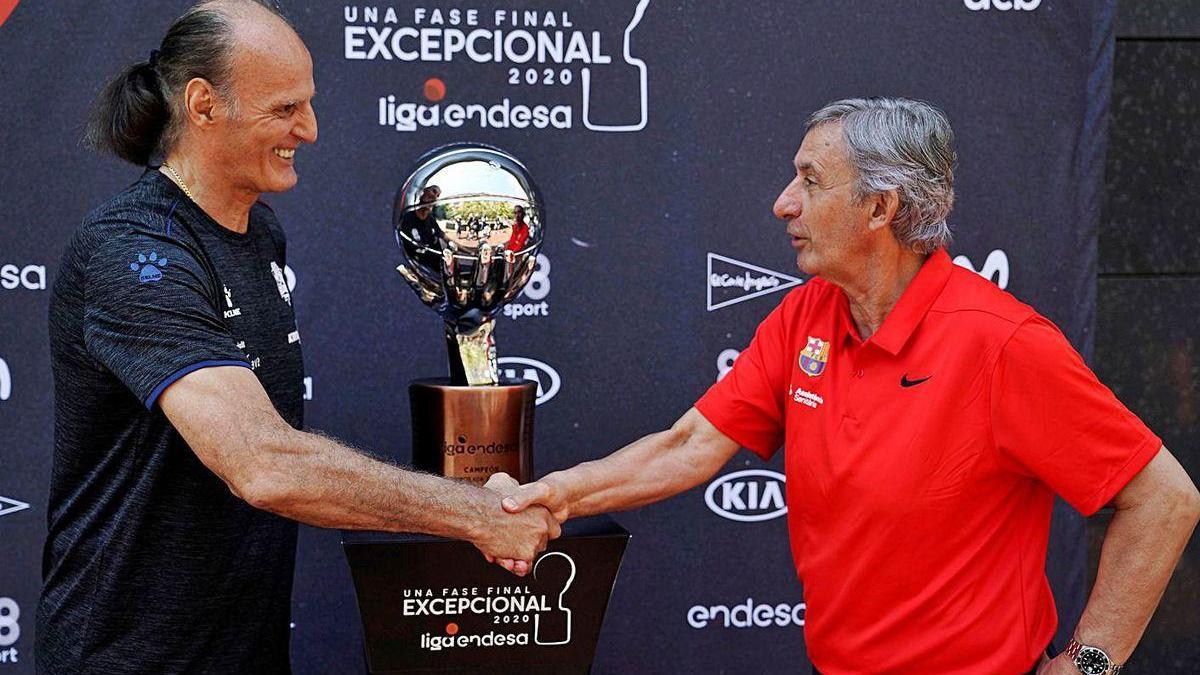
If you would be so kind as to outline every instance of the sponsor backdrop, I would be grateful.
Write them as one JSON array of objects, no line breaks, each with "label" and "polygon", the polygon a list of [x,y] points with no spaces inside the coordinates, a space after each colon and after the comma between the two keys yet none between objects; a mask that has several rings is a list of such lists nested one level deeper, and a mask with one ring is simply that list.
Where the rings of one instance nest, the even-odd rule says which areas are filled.
[{"label": "sponsor backdrop", "polygon": [[[522,296],[497,319],[497,344],[505,372],[539,383],[535,459],[538,474],[586,460],[669,424],[730,367],[760,321],[790,289],[805,283],[770,204],[789,179],[805,116],[824,102],[845,96],[883,94],[924,98],[945,109],[958,135],[959,164],[953,257],[1051,316],[1084,353],[1091,352],[1095,305],[1096,240],[1111,74],[1113,1],[947,0],[940,2],[737,3],[636,0],[585,3],[554,0],[346,3],[284,1],[315,61],[320,142],[297,153],[300,184],[292,193],[268,196],[289,234],[288,271],[305,350],[307,417],[314,426],[380,455],[408,462],[407,381],[446,372],[441,326],[392,269],[400,261],[390,228],[392,198],[411,160],[431,146],[464,139],[498,144],[524,160],[546,196],[550,225],[536,275]],[[0,8],[0,199],[0,654],[0,672],[30,672],[52,442],[52,395],[46,334],[49,292],[63,243],[86,212],[137,178],[137,170],[79,147],[87,106],[107,76],[145,56],[188,2],[6,2]],[[633,535],[598,646],[597,672],[791,672],[805,668],[803,594],[788,556],[781,456],[766,464],[743,452],[708,485],[618,519]],[[297,672],[352,672],[363,667],[358,615],[338,532],[303,530],[295,590],[293,658]],[[1048,564],[1065,628],[1074,625],[1084,594],[1083,524],[1077,514],[1059,509]]]}]

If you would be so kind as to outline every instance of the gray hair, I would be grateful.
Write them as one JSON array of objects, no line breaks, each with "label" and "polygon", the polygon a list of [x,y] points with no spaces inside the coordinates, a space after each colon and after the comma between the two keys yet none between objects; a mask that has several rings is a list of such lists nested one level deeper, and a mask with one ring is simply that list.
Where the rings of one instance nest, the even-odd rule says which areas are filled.
[{"label": "gray hair", "polygon": [[928,103],[902,98],[848,98],[830,103],[813,113],[806,123],[806,131],[828,123],[841,123],[850,161],[856,168],[855,198],[860,202],[868,196],[894,190],[898,192],[900,204],[892,224],[894,233],[900,242],[917,252],[926,254],[949,244],[952,235],[946,220],[954,202],[953,175],[956,154],[952,146],[953,132],[944,113]]}]

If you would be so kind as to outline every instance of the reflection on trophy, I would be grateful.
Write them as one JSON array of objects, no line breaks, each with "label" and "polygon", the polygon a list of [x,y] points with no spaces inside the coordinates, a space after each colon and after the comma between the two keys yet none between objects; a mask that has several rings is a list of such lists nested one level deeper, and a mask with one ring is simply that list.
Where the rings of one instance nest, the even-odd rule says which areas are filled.
[{"label": "reflection on trophy", "polygon": [[495,314],[521,291],[533,272],[544,232],[544,212],[540,196],[524,166],[510,154],[487,145],[458,143],[435,148],[421,157],[397,194],[392,222],[405,262],[396,268],[425,304],[435,309],[444,321],[451,377],[415,380],[409,388],[413,420],[413,465],[421,469],[482,484],[496,471],[504,471],[524,482],[531,479],[532,424],[536,385],[530,382],[502,382],[499,376],[493,332]]}]

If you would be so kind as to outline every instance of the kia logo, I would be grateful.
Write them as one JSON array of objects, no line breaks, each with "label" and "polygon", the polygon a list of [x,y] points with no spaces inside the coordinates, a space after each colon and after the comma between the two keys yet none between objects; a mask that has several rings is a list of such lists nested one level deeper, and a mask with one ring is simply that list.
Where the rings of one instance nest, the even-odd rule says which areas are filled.
[{"label": "kia logo", "polygon": [[503,357],[498,359],[502,377],[512,380],[520,379],[534,382],[537,386],[537,392],[536,405],[540,405],[550,400],[558,393],[561,382],[559,374],[547,364],[537,360],[523,357]]},{"label": "kia logo", "polygon": [[785,476],[775,471],[760,469],[750,469],[731,473],[717,479],[708,486],[705,493],[705,502],[714,513],[728,519],[743,522],[756,522],[774,519],[787,513],[787,507],[784,497]]}]

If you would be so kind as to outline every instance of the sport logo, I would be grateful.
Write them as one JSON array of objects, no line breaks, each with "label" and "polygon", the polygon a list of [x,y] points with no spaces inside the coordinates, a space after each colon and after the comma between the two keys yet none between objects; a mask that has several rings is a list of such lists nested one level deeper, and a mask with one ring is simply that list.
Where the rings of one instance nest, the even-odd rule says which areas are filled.
[{"label": "sport logo", "polygon": [[10,291],[19,288],[30,290],[45,290],[47,286],[46,279],[46,267],[37,265],[28,265],[21,267],[11,264],[0,265],[0,287]]},{"label": "sport logo", "polygon": [[718,254],[710,252],[707,255],[707,310],[711,312],[731,305],[790,288],[802,284],[803,280],[798,278]]},{"label": "sport logo", "polygon": [[537,384],[537,392],[536,405],[540,405],[550,400],[558,393],[561,383],[560,376],[552,367],[545,363],[534,359],[519,357],[500,357],[498,361],[502,377],[512,380],[523,379]]},{"label": "sport logo", "polygon": [[19,622],[20,616],[20,606],[10,597],[0,597],[0,647],[7,648],[0,651],[0,663],[18,663],[18,650],[11,646],[19,640],[21,633]]},{"label": "sport logo", "polygon": [[1031,11],[1037,9],[1040,5],[1042,0],[964,0],[965,7],[972,11],[985,11],[993,8],[1000,11],[1016,10],[1021,11]]},{"label": "sport logo", "polygon": [[1009,281],[1009,261],[1005,252],[999,248],[989,253],[981,269],[976,269],[966,255],[958,255],[953,260],[954,264],[972,271],[993,282],[1001,289],[1006,289]]},{"label": "sport logo", "polygon": [[742,522],[759,522],[773,519],[788,513],[784,496],[785,476],[775,471],[764,469],[748,469],[727,474],[712,482],[705,491],[705,502],[714,513],[727,519]]},{"label": "sport logo", "polygon": [[523,317],[549,316],[549,305],[546,299],[551,290],[550,275],[551,264],[546,254],[538,253],[534,270],[518,298],[523,296],[531,302],[514,302],[504,305],[502,311],[503,315],[515,320]]},{"label": "sport logo", "polygon": [[[372,5],[343,5],[343,58],[355,61],[389,61],[406,70],[392,81],[420,83],[420,89],[407,94],[393,91],[377,97],[378,125],[404,132],[441,127],[459,128],[572,129],[579,120],[587,130],[602,132],[634,132],[644,130],[649,120],[648,65],[632,53],[632,37],[651,0],[637,0],[617,10],[617,2],[587,4],[572,10],[527,7],[516,10],[501,3],[477,2],[467,6],[433,3],[401,8]],[[620,57],[613,56],[619,38]]]},{"label": "sport logo", "polygon": [[163,275],[161,270],[167,267],[169,262],[167,258],[160,258],[157,253],[152,251],[148,256],[142,253],[138,253],[137,261],[129,263],[132,271],[139,272],[138,279],[140,283],[158,282],[162,279]]},{"label": "sport logo", "polygon": [[5,360],[0,357],[0,401],[5,401],[9,399],[11,395],[12,383],[10,370]]},{"label": "sport logo", "polygon": [[31,508],[28,503],[23,502],[0,495],[0,516],[4,516]]}]

